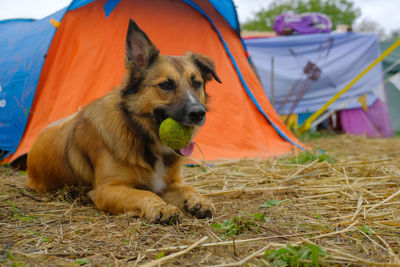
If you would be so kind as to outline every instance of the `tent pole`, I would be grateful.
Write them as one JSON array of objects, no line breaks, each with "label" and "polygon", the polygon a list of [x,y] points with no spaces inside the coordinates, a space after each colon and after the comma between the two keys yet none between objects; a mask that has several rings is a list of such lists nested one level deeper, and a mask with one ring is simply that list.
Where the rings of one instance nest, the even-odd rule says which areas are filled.
[{"label": "tent pole", "polygon": [[309,130],[311,126],[311,123],[316,119],[334,102],[338,99],[346,92],[360,79],[369,71],[386,57],[395,49],[400,45],[400,38],[395,42],[387,49],[367,67],[348,84],[340,91],[337,93],[327,102],[318,110],[311,115],[298,129],[298,133],[301,134]]}]

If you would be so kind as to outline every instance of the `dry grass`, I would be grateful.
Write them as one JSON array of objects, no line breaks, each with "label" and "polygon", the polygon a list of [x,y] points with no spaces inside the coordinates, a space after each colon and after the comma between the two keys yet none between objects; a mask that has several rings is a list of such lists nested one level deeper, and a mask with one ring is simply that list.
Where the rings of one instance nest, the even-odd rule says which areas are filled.
[{"label": "dry grass", "polygon": [[[293,164],[293,154],[283,158],[266,160],[248,160],[216,162],[201,168],[185,168],[185,181],[210,197],[216,205],[217,211],[213,220],[198,220],[186,215],[181,225],[175,226],[148,225],[128,216],[112,216],[96,210],[82,189],[65,189],[53,194],[38,195],[25,189],[23,183],[27,176],[5,167],[0,170],[0,265],[11,266],[88,265],[134,266],[138,265],[155,266],[162,264],[169,266],[182,265],[205,266],[209,265],[232,266],[240,265],[257,266],[268,264],[263,257],[265,250],[282,248],[288,245],[316,244],[328,254],[320,259],[320,265],[383,266],[400,266],[400,138],[384,139],[369,139],[344,135],[317,139],[312,141],[314,149],[324,149],[331,157],[336,159],[336,163],[314,161],[300,164]],[[210,225],[220,224],[234,218],[239,218],[241,229],[232,235]],[[250,226],[243,222],[244,218],[251,221]],[[270,203],[269,207],[259,207],[266,202]],[[254,219],[253,214],[258,214],[262,219]]]}]

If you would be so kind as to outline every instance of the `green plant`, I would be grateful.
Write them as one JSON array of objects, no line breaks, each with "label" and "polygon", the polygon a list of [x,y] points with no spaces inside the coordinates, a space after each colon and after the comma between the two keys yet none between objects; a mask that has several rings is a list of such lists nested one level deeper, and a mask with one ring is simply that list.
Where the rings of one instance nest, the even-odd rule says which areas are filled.
[{"label": "green plant", "polygon": [[325,152],[323,151],[315,151],[303,150],[305,151],[301,151],[298,155],[289,159],[288,163],[293,164],[304,164],[312,162],[316,160],[319,162],[327,161],[329,163],[334,163],[337,161]]},{"label": "green plant", "polygon": [[264,208],[268,208],[272,206],[278,205],[287,201],[288,201],[288,199],[280,200],[276,200],[270,199],[272,200],[268,200],[261,205],[260,207]]},{"label": "green plant", "polygon": [[165,256],[165,252],[163,251],[162,251],[158,253],[156,257],[156,259],[159,259]]},{"label": "green plant", "polygon": [[248,231],[255,230],[259,233],[260,227],[258,222],[263,221],[267,221],[263,214],[257,213],[255,214],[251,214],[247,216],[234,217],[233,219],[226,220],[221,223],[211,223],[211,227],[215,228],[217,231],[221,232],[223,237],[230,236],[232,237],[243,233],[247,233]]},{"label": "green plant", "polygon": [[24,215],[24,214],[21,210],[16,207],[16,205],[7,201],[4,201],[5,204],[9,206],[13,214],[13,220],[16,220],[24,222],[31,222],[37,219],[39,217],[37,216],[30,216]]},{"label": "green plant", "polygon": [[257,213],[253,214],[249,214],[248,216],[253,218],[258,221],[262,221],[265,222],[269,221],[269,219],[265,217],[266,216],[262,213]]},{"label": "green plant", "polygon": [[288,266],[292,267],[303,266],[319,266],[319,260],[321,256],[327,256],[326,252],[322,250],[319,246],[312,244],[303,244],[299,246],[292,246],[288,244],[286,247],[278,249],[272,249],[266,250],[264,255],[264,259],[269,262],[271,267],[278,266]]},{"label": "green plant", "polygon": [[26,171],[21,171],[23,170],[19,171],[19,175],[26,175],[29,173]]},{"label": "green plant", "polygon": [[75,261],[76,264],[80,266],[87,264],[90,262],[88,259],[79,259]]},{"label": "green plant", "polygon": [[44,242],[49,242],[50,240],[49,238],[45,236],[38,232],[34,231],[32,233],[37,236],[42,238],[41,241]]},{"label": "green plant", "polygon": [[307,142],[313,140],[314,140],[325,137],[332,137],[337,136],[335,132],[331,131],[309,131],[302,133],[299,137],[302,141]]},{"label": "green plant", "polygon": [[373,232],[369,226],[367,225],[361,225],[363,226],[359,226],[358,229],[359,231],[364,233],[368,235],[372,235],[373,233]]}]

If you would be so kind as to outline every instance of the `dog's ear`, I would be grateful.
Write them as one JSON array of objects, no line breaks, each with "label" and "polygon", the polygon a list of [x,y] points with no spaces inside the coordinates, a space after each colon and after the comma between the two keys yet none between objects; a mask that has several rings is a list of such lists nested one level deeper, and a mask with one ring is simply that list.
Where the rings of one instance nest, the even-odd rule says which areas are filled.
[{"label": "dog's ear", "polygon": [[193,53],[191,56],[196,65],[200,70],[202,73],[204,78],[208,81],[212,79],[212,76],[217,82],[222,83],[215,70],[215,65],[214,60],[204,55],[200,54]]},{"label": "dog's ear", "polygon": [[127,33],[126,42],[126,65],[133,68],[133,70],[138,70],[138,71],[146,69],[148,67],[155,61],[159,54],[159,50],[155,46],[148,37],[139,27],[132,19],[130,19]]}]

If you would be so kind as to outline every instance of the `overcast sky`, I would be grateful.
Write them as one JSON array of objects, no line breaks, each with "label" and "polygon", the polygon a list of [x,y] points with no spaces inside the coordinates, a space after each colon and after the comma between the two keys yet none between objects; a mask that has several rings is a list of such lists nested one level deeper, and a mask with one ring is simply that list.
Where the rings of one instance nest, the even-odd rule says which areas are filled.
[{"label": "overcast sky", "polygon": [[[30,18],[42,18],[68,5],[72,0],[0,0],[0,20],[19,17]],[[400,28],[400,17],[399,13],[400,7],[400,0],[354,0],[356,6],[361,8],[362,14],[361,18],[368,18],[377,22],[385,29],[387,33],[391,30]],[[267,5],[274,0],[234,0],[235,4],[236,4],[240,22],[243,22],[250,18],[254,12],[258,10],[262,7],[267,7]]]}]

